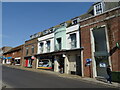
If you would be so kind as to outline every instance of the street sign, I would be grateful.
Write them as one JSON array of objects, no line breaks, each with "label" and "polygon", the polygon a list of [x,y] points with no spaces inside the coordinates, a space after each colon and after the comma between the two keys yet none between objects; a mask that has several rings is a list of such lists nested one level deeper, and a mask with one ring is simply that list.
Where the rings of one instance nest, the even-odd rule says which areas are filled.
[{"label": "street sign", "polygon": [[91,64],[92,59],[86,59],[86,66],[90,66]]},{"label": "street sign", "polygon": [[106,64],[104,63],[100,63],[99,66],[102,67],[106,67]]},{"label": "street sign", "polygon": [[91,62],[93,60],[91,59],[86,59],[86,62]]}]

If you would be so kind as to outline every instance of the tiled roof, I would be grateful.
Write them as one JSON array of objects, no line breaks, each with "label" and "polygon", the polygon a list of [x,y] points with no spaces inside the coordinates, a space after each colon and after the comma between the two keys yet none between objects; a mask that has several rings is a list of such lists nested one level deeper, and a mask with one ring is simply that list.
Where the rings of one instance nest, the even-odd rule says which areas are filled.
[{"label": "tiled roof", "polygon": [[5,54],[18,50],[19,50],[24,46],[22,45],[15,47],[4,53]]}]

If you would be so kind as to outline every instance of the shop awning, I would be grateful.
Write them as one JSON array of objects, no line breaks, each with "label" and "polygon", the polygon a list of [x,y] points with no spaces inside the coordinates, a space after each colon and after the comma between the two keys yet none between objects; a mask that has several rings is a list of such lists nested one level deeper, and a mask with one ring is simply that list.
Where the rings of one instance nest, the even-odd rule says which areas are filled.
[{"label": "shop awning", "polygon": [[7,57],[7,59],[11,59],[13,57]]}]

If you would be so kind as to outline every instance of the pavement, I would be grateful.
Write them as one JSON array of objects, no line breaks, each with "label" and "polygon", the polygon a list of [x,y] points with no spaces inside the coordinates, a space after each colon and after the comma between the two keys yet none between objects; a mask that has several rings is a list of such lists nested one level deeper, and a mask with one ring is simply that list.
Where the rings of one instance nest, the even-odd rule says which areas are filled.
[{"label": "pavement", "polygon": [[67,78],[71,79],[78,80],[85,82],[97,84],[99,84],[110,87],[115,88],[120,88],[120,83],[112,82],[112,84],[111,84],[105,82],[99,81],[94,78],[90,78],[84,77],[84,78],[77,75],[64,74],[60,74],[60,73],[47,70],[35,69],[31,68],[27,68],[19,66],[11,65],[3,65],[8,67],[15,68],[24,70],[28,70],[29,71],[41,73],[41,72],[46,74],[50,74],[60,77]]}]

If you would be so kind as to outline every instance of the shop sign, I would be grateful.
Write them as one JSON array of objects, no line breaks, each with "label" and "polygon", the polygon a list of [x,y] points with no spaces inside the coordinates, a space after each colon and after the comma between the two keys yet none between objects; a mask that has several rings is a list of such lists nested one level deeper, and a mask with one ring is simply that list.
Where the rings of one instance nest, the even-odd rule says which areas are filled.
[{"label": "shop sign", "polygon": [[7,57],[7,59],[11,59],[13,57]]},{"label": "shop sign", "polygon": [[31,59],[35,59],[34,55],[33,57],[32,55]]},{"label": "shop sign", "polygon": [[90,66],[91,64],[92,59],[86,59],[86,66]]},{"label": "shop sign", "polygon": [[21,57],[17,57],[14,59],[21,59]]},{"label": "shop sign", "polygon": [[106,64],[104,63],[100,63],[99,66],[102,67],[106,67]]},{"label": "shop sign", "polygon": [[87,63],[92,61],[92,59],[86,59],[86,61]]},{"label": "shop sign", "polygon": [[117,49],[118,48],[120,48],[120,45],[118,41],[116,44]]}]

